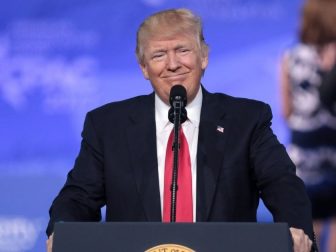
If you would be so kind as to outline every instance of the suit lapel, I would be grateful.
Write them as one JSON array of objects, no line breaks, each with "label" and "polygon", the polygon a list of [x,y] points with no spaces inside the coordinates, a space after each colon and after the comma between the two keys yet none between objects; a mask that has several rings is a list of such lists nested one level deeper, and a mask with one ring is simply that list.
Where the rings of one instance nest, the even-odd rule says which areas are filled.
[{"label": "suit lapel", "polygon": [[216,190],[219,175],[225,153],[225,148],[226,134],[229,126],[227,122],[227,117],[223,103],[218,102],[215,95],[209,93],[203,88],[203,97],[199,130],[197,157],[197,213],[196,215],[197,221],[207,221],[210,213],[212,204]]},{"label": "suit lapel", "polygon": [[156,133],[154,103],[154,96],[153,94],[146,97],[139,98],[138,102],[133,110],[135,112],[130,115],[130,124],[127,130],[127,139],[130,152],[130,156],[134,170],[134,173],[139,196],[141,197],[146,217],[148,221],[161,221],[161,212],[159,188],[158,170],[156,146]]}]

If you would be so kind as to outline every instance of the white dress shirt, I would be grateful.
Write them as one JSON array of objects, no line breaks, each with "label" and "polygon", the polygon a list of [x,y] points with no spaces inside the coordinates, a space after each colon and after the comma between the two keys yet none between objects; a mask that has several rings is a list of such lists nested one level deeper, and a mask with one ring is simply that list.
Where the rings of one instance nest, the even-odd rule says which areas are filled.
[{"label": "white dress shirt", "polygon": [[[188,119],[182,124],[183,131],[186,137],[189,146],[189,150],[191,162],[192,188],[193,202],[193,220],[195,223],[196,217],[196,168],[197,162],[196,158],[198,141],[199,126],[201,109],[202,101],[202,91],[201,86],[196,96],[193,101],[186,106],[187,114]],[[169,136],[173,128],[173,124],[169,121],[168,116],[168,112],[170,107],[161,100],[157,94],[155,94],[155,114],[156,130],[157,150],[158,168],[159,182],[160,192],[161,212],[162,215],[163,211],[163,201],[164,181],[165,159],[167,144]]]}]

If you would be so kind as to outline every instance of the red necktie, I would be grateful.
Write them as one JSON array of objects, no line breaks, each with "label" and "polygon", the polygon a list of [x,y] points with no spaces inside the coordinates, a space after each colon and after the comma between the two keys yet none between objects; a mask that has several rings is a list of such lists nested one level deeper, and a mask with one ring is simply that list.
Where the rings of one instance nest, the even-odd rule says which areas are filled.
[{"label": "red necktie", "polygon": [[[193,213],[192,190],[191,163],[188,144],[185,136],[181,127],[179,132],[180,136],[180,140],[178,176],[178,187],[176,199],[176,222],[193,222]],[[163,213],[163,222],[170,222],[171,206],[171,191],[173,163],[174,152],[172,147],[174,135],[173,130],[169,137],[166,152],[165,166],[164,183],[164,190]]]}]

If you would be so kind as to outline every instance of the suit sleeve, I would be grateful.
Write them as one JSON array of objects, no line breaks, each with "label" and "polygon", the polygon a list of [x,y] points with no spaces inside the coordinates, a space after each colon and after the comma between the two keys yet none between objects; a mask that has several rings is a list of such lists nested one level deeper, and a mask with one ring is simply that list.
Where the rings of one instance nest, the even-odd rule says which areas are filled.
[{"label": "suit sleeve", "polygon": [[263,105],[260,114],[258,122],[254,130],[251,142],[251,148],[250,152],[256,178],[261,197],[267,207],[271,212],[275,222],[286,222],[292,227],[303,229],[308,236],[312,239],[313,235],[311,209],[310,201],[306,193],[305,187],[301,179],[296,176],[296,170],[295,166],[289,157],[283,145],[281,145],[272,131],[271,126],[272,113],[269,105]]},{"label": "suit sleeve", "polygon": [[99,221],[101,218],[100,208],[105,204],[104,189],[104,169],[102,143],[97,136],[90,114],[89,112],[86,117],[82,134],[82,139],[80,152],[75,162],[74,168],[68,173],[66,183],[58,195],[53,202],[49,210],[50,220],[46,231],[48,236],[53,232],[54,223],[60,221]]}]

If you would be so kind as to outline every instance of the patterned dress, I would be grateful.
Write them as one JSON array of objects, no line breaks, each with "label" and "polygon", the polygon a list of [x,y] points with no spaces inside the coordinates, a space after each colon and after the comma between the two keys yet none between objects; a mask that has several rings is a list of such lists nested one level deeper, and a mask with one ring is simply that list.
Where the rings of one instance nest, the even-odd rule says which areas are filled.
[{"label": "patterned dress", "polygon": [[291,131],[291,142],[288,148],[289,154],[297,167],[297,174],[302,178],[306,185],[308,193],[312,201],[314,218],[325,218],[336,215],[336,117],[323,107],[319,97],[319,88],[323,77],[323,73],[318,66],[319,58],[315,47],[300,44],[288,51],[288,66],[290,82],[292,112],[288,120],[288,124]]}]

